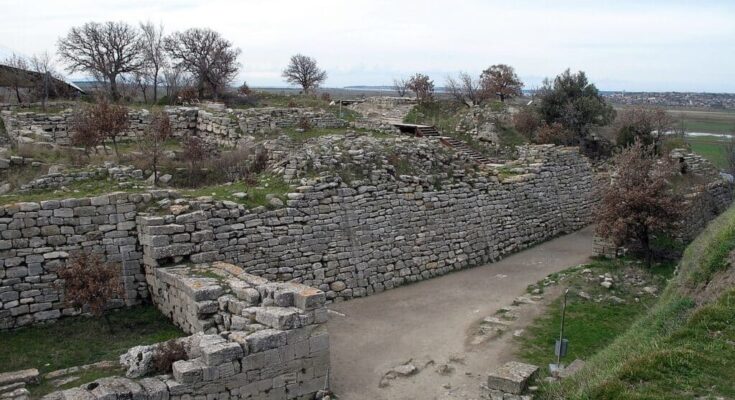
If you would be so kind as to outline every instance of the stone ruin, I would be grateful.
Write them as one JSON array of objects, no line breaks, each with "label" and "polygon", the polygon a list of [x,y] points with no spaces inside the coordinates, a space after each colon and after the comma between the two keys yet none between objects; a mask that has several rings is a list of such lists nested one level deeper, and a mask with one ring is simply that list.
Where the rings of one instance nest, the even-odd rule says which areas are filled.
[{"label": "stone ruin", "polygon": [[329,337],[324,325],[326,321],[325,296],[323,292],[306,286],[292,283],[276,283],[247,273],[241,268],[224,262],[201,265],[184,265],[165,268],[148,268],[145,276],[150,285],[154,303],[180,327],[193,335],[178,340],[186,346],[187,359],[174,362],[171,374],[143,377],[151,374],[151,363],[154,346],[136,346],[121,357],[121,362],[128,367],[128,377],[103,378],[77,388],[57,392],[44,396],[43,400],[96,400],[119,399],[151,400],[220,399],[311,399],[323,397],[328,387],[329,359]]}]

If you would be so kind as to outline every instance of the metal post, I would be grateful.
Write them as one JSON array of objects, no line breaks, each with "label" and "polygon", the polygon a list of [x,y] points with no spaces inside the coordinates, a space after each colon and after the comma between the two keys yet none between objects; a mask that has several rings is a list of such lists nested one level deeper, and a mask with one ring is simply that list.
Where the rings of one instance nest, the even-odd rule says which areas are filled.
[{"label": "metal post", "polygon": [[[570,289],[566,289],[564,293],[562,311],[561,321],[560,328],[560,333],[559,340],[560,344],[563,343],[563,339],[565,318],[566,305],[567,299],[567,295]],[[557,356],[557,366],[561,365],[560,361],[562,352],[560,350]]]}]

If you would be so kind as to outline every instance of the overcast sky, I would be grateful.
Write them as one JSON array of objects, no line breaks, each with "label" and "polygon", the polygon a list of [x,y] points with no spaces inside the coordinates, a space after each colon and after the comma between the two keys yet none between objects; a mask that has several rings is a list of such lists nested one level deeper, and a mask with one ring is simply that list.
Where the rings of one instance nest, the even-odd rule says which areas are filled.
[{"label": "overcast sky", "polygon": [[133,23],[143,20],[163,23],[168,32],[194,27],[209,27],[219,31],[242,50],[240,81],[244,79],[252,86],[285,86],[279,73],[293,53],[299,52],[315,57],[329,75],[325,87],[390,84],[393,78],[419,72],[428,73],[438,85],[443,85],[446,74],[465,71],[477,74],[491,64],[504,63],[514,66],[528,87],[534,87],[545,77],[555,75],[567,68],[586,71],[591,80],[604,90],[691,91],[735,92],[735,1],[600,1],[530,1],[332,0],[249,0],[243,1],[205,0],[89,0],[0,0],[0,53],[14,51],[28,55],[44,51],[55,51],[57,39],[71,28],[89,21],[120,20]]}]

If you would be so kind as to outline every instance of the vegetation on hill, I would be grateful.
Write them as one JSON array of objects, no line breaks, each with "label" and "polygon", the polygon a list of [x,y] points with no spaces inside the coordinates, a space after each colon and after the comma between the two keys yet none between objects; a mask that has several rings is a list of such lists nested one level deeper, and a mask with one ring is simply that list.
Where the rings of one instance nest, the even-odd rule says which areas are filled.
[{"label": "vegetation on hill", "polygon": [[585,368],[572,378],[561,383],[544,384],[538,397],[548,399],[663,399],[734,398],[735,348],[735,269],[729,264],[735,244],[735,206],[710,223],[707,228],[686,250],[675,275],[662,293],[657,303],[627,330],[604,349],[589,359]]}]

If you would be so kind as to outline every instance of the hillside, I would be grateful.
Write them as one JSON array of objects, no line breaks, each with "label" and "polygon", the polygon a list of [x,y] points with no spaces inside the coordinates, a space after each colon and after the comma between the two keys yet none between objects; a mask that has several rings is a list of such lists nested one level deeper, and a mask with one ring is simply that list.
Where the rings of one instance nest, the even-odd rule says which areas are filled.
[{"label": "hillside", "polygon": [[655,305],[627,331],[606,348],[590,359],[585,368],[573,378],[560,385],[554,384],[544,388],[544,399],[656,399],[735,398],[735,269],[731,265],[732,251],[735,247],[735,206],[709,224],[706,229],[687,249],[674,276]]}]

